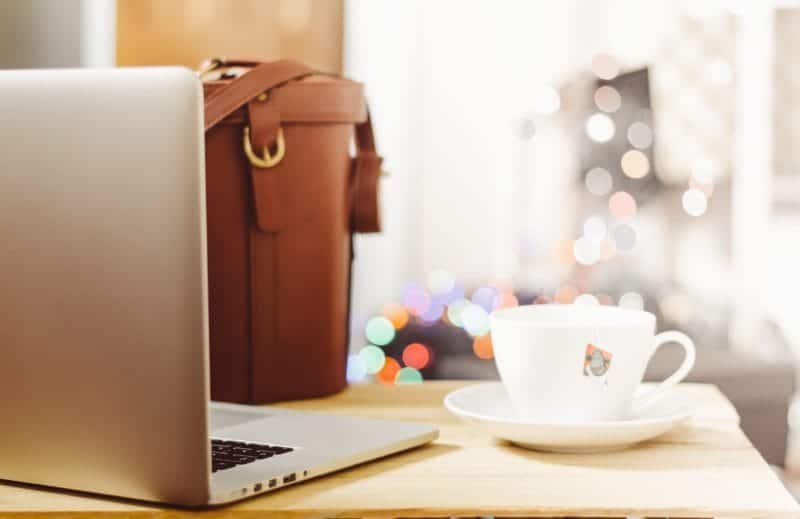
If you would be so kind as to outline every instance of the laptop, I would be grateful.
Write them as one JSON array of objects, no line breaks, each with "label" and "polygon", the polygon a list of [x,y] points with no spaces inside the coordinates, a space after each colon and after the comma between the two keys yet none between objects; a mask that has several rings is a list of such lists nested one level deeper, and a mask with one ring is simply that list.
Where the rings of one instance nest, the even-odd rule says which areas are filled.
[{"label": "laptop", "polygon": [[0,479],[186,506],[217,505],[298,484],[315,477],[430,442],[438,436],[436,428],[426,425],[209,402],[209,389],[203,113],[201,84],[195,74],[184,68],[137,68],[123,69],[0,71],[0,422]]}]

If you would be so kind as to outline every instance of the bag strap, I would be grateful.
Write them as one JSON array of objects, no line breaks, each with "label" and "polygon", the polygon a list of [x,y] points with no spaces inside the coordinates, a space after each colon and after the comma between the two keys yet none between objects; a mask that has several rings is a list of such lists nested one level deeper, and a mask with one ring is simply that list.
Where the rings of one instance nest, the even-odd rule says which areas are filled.
[{"label": "bag strap", "polygon": [[267,63],[245,62],[226,62],[222,64],[236,66],[254,66],[251,70],[231,81],[224,87],[216,91],[205,100],[205,131],[207,132],[226,117],[246,104],[252,99],[266,91],[290,81],[300,79],[317,73],[315,70],[301,63],[290,60],[280,60]]}]

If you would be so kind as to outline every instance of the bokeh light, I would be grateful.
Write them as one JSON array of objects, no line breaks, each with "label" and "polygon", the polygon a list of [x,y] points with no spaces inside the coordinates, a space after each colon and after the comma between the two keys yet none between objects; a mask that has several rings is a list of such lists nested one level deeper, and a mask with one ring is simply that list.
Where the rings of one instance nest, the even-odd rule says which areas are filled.
[{"label": "bokeh light", "polygon": [[612,259],[616,254],[616,246],[614,242],[608,238],[604,238],[600,243],[600,259],[603,261],[608,261]]},{"label": "bokeh light", "polygon": [[627,132],[627,136],[628,140],[633,147],[640,149],[645,149],[651,147],[653,140],[653,133],[651,128],[647,124],[637,121],[630,125]]},{"label": "bokeh light", "polygon": [[401,298],[403,304],[411,314],[419,316],[428,310],[431,302],[430,297],[426,290],[419,286],[414,284],[413,284],[406,287]]},{"label": "bokeh light", "polygon": [[614,303],[613,299],[610,295],[602,293],[597,295],[598,302],[602,305],[613,305]]},{"label": "bokeh light", "polygon": [[706,211],[707,207],[707,200],[705,194],[698,189],[690,188],[682,194],[682,206],[686,213],[695,217],[703,215]]},{"label": "bokeh light", "polygon": [[591,216],[584,221],[583,228],[583,233],[585,237],[592,241],[599,242],[605,238],[607,231],[606,223],[598,216]]},{"label": "bokeh light", "polygon": [[611,113],[615,112],[621,107],[621,97],[618,91],[610,86],[606,85],[598,88],[594,94],[594,100],[597,108],[604,112]]},{"label": "bokeh light", "polygon": [[426,323],[433,323],[439,320],[443,316],[445,309],[445,305],[443,301],[433,300],[430,305],[426,311],[419,315],[420,319]]},{"label": "bokeh light", "polygon": [[575,298],[573,304],[580,305],[591,306],[595,305],[599,305],[599,300],[593,294],[584,293]]},{"label": "bokeh light", "polygon": [[463,327],[471,336],[479,336],[488,333],[490,328],[488,313],[482,306],[473,303],[467,306],[463,311],[461,315],[463,323]]},{"label": "bokeh light", "polygon": [[363,364],[365,371],[369,374],[377,374],[384,366],[386,357],[382,349],[376,346],[368,345],[361,349],[359,356]]},{"label": "bokeh light", "polygon": [[471,299],[473,303],[481,306],[488,314],[495,309],[495,301],[500,291],[496,287],[488,286],[483,286],[474,291]]},{"label": "bokeh light", "polygon": [[574,302],[574,301],[581,292],[575,287],[569,284],[565,284],[559,288],[554,297],[555,302],[562,304],[570,304]]},{"label": "bokeh light", "polygon": [[586,124],[586,132],[590,139],[596,142],[608,142],[614,137],[615,131],[615,125],[613,121],[608,115],[601,113],[595,113],[588,118]]},{"label": "bokeh light", "polygon": [[359,354],[353,354],[348,357],[346,372],[346,378],[349,383],[356,383],[365,381],[367,376],[366,368]]},{"label": "bokeh light", "polygon": [[427,278],[427,287],[431,294],[445,294],[451,291],[455,286],[455,279],[452,274],[442,269],[437,269],[428,273]]},{"label": "bokeh light", "polygon": [[393,327],[397,330],[404,328],[408,324],[409,316],[405,307],[396,303],[387,303],[382,310],[382,314],[392,323]]},{"label": "bokeh light", "polygon": [[422,374],[418,370],[411,367],[405,367],[398,370],[395,376],[394,382],[399,385],[412,384],[421,384],[423,380]]},{"label": "bokeh light", "polygon": [[591,68],[593,72],[598,78],[606,80],[611,80],[619,74],[619,66],[616,60],[611,56],[605,53],[598,53],[593,56],[591,63]]},{"label": "bokeh light", "polygon": [[404,348],[402,355],[403,363],[407,366],[420,370],[425,368],[430,363],[430,352],[426,346],[420,343],[411,343]]},{"label": "bokeh light", "polygon": [[450,322],[454,325],[459,327],[463,327],[462,313],[471,303],[465,299],[461,299],[453,302],[448,305],[447,310],[447,317]]},{"label": "bokeh light", "polygon": [[665,319],[677,324],[684,325],[688,322],[692,314],[692,307],[691,302],[688,296],[679,292],[674,292],[667,295],[660,299],[658,303],[660,309]]},{"label": "bokeh light", "polygon": [[643,297],[639,294],[635,292],[627,292],[620,297],[618,304],[618,306],[631,309],[635,309],[640,310],[644,309],[644,302]]},{"label": "bokeh light", "polygon": [[533,90],[532,94],[533,106],[534,111],[543,115],[551,115],[557,112],[561,106],[560,97],[556,89],[549,85],[541,85]]},{"label": "bokeh light", "polygon": [[585,236],[583,236],[574,242],[574,254],[577,262],[582,265],[590,266],[597,262],[600,258],[600,246],[598,241],[592,240]]},{"label": "bokeh light", "polygon": [[650,164],[646,155],[642,152],[638,150],[629,150],[622,155],[620,163],[623,173],[628,177],[636,179],[642,178],[648,174],[650,170]]},{"label": "bokeh light", "polygon": [[637,239],[636,232],[633,227],[627,224],[618,224],[613,231],[613,235],[616,248],[619,251],[627,252],[634,248]]},{"label": "bokeh light", "polygon": [[690,177],[689,183],[689,187],[701,191],[708,199],[712,196],[714,192],[714,184],[709,182],[710,183],[704,183],[697,180],[693,177]]},{"label": "bokeh light", "polygon": [[450,291],[437,297],[438,300],[448,306],[451,303],[464,298],[465,294],[465,290],[463,285],[460,282],[456,281]]},{"label": "bokeh light", "polygon": [[478,358],[486,360],[492,359],[494,357],[492,340],[490,334],[486,334],[474,338],[472,347],[474,353]]},{"label": "bokeh light", "polygon": [[385,363],[382,369],[377,373],[376,378],[379,382],[387,384],[394,384],[396,376],[401,367],[399,363],[393,358],[389,357],[385,358]]},{"label": "bokeh light", "polygon": [[611,174],[605,169],[600,167],[596,167],[588,171],[586,175],[585,182],[587,190],[592,194],[598,196],[604,196],[611,192],[613,182]]},{"label": "bokeh light", "polygon": [[556,260],[561,264],[569,266],[573,265],[576,261],[574,254],[574,242],[571,240],[560,240],[556,246],[555,252]]},{"label": "bokeh light", "polygon": [[493,305],[495,309],[510,308],[514,307],[519,306],[519,302],[517,298],[512,291],[508,290],[502,290],[496,297]]},{"label": "bokeh light", "polygon": [[627,220],[632,218],[636,215],[637,209],[637,205],[635,199],[628,193],[624,191],[618,191],[609,198],[608,205],[610,214],[615,218],[619,220]]},{"label": "bokeh light", "polygon": [[704,157],[693,160],[691,167],[691,176],[699,182],[704,183],[713,183],[719,172],[719,167],[716,161],[710,158]]},{"label": "bokeh light", "polygon": [[366,324],[365,333],[367,339],[373,344],[381,346],[384,346],[392,341],[395,336],[395,329],[391,321],[385,317],[381,316],[377,316],[370,319]]},{"label": "bokeh light", "polygon": [[499,292],[513,292],[514,286],[512,282],[506,279],[498,278],[499,279],[494,279],[490,281],[487,285],[495,288]]}]

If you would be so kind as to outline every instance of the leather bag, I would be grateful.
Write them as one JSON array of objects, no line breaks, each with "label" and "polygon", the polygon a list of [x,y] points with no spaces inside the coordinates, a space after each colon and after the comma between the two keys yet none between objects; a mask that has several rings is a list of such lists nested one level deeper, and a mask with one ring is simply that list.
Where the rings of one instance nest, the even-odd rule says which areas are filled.
[{"label": "leather bag", "polygon": [[[362,84],[320,72],[295,61],[254,62],[213,60],[202,74],[219,76],[204,82],[205,113],[211,390],[213,400],[247,403],[260,403],[321,396],[338,392],[346,386],[351,270],[353,255],[352,232],[379,232],[378,184],[382,159],[377,155]],[[245,70],[241,76],[220,71]],[[355,141],[355,156],[350,152]]]}]

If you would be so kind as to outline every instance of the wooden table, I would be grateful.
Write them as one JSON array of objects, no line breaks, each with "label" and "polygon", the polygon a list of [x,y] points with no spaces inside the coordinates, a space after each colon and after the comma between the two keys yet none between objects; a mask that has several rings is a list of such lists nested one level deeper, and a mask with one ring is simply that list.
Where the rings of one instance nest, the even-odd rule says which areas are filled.
[{"label": "wooden table", "polygon": [[[530,452],[495,440],[450,415],[441,404],[444,394],[465,384],[461,382],[430,382],[415,386],[355,386],[337,397],[286,404],[289,408],[434,423],[441,427],[441,438],[433,444],[254,499],[202,513],[206,517],[367,516],[400,517],[423,516],[560,516],[751,517],[800,517],[800,509],[739,428],[737,412],[713,385],[686,385],[679,388],[697,404],[697,415],[689,424],[639,447],[612,454],[564,455]],[[0,485],[0,518],[51,514],[60,518],[109,515],[117,517],[181,517],[192,512],[65,492],[50,491],[22,485]]]}]

